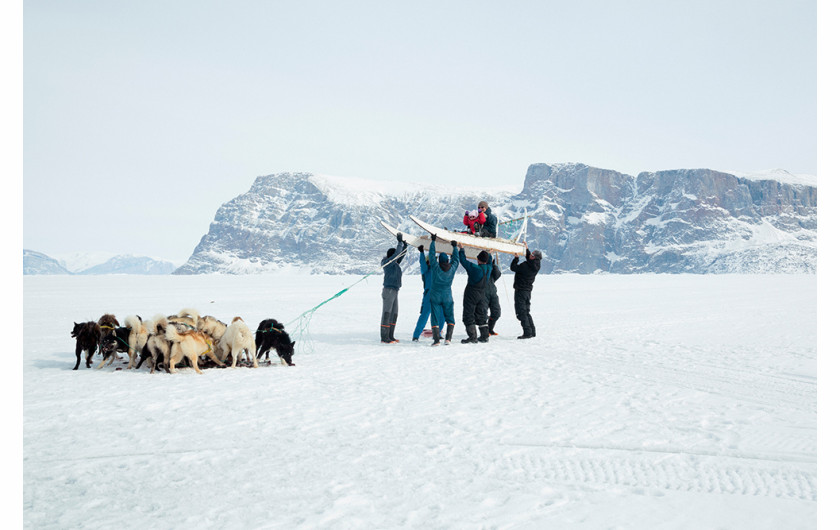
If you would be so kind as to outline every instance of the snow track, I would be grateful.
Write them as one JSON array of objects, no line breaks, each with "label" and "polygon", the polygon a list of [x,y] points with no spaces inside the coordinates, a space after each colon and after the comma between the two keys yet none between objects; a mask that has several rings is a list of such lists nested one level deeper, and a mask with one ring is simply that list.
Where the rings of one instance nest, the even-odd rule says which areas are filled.
[{"label": "snow track", "polygon": [[[775,463],[749,462],[744,459],[723,459],[732,461],[721,464],[719,455],[693,455],[682,452],[655,451],[648,454],[636,449],[613,449],[605,447],[590,447],[545,448],[539,447],[505,459],[506,474],[527,483],[538,482],[553,484],[558,482],[601,487],[618,486],[642,490],[657,490],[673,490],[697,493],[752,495],[816,501],[816,478],[812,473],[794,469],[779,470]],[[569,457],[569,449],[583,454]],[[551,456],[552,449],[560,454]],[[619,453],[636,453],[631,456]]]},{"label": "snow track", "polygon": [[[236,314],[254,330],[263,317],[287,321],[358,279],[286,274],[277,276],[123,277],[24,277],[24,528],[110,527],[153,528],[813,528],[816,524],[816,279],[810,276],[538,276],[533,302],[538,338],[522,341],[504,290],[512,292],[509,274],[499,281],[503,315],[488,345],[460,345],[464,326],[457,324],[454,345],[430,348],[428,339],[409,342],[420,301],[420,279],[406,274],[400,296],[399,345],[378,343],[381,279],[374,277],[320,308],[299,344],[295,367],[271,366],[148,374],[147,370],[126,370],[124,359],[107,368],[73,370],[72,322],[98,318],[102,313],[154,315],[191,307],[229,322]],[[459,273],[454,289],[458,316],[465,275]]]}]

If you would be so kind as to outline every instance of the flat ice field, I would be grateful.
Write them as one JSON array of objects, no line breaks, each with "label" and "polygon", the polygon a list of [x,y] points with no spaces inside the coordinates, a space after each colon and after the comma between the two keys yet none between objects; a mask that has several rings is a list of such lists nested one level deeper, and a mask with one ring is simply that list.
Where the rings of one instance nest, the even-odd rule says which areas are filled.
[{"label": "flat ice field", "polygon": [[456,276],[456,340],[451,346],[429,347],[432,339],[410,342],[422,298],[419,276],[404,274],[396,346],[378,343],[381,276],[371,276],[316,310],[306,333],[299,332],[295,367],[282,366],[272,352],[272,364],[255,368],[181,370],[173,374],[125,369],[125,357],[108,367],[74,370],[73,322],[96,320],[104,313],[150,317],[191,307],[227,322],[240,315],[253,331],[262,319],[271,317],[287,323],[361,278],[346,276],[312,276],[293,272],[267,276],[24,276],[23,383],[23,528],[465,528],[780,529],[815,528],[817,509],[817,276],[569,275],[537,276],[532,308],[538,337],[517,341],[521,330],[513,314],[512,276],[504,275],[498,285],[503,315],[488,345],[461,345],[460,302],[466,275]]}]

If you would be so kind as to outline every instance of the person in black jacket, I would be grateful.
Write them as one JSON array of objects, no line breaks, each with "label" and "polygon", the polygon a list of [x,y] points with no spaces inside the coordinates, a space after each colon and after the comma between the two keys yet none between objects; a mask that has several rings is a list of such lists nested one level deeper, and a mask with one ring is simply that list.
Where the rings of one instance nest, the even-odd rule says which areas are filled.
[{"label": "person in black jacket", "polygon": [[466,257],[463,247],[459,242],[458,247],[460,265],[464,267],[468,275],[467,284],[464,291],[462,319],[469,337],[460,342],[465,343],[487,342],[489,337],[487,322],[487,302],[486,291],[492,269],[489,263],[490,255],[484,249],[477,255],[477,264],[469,261]]},{"label": "person in black jacket", "polygon": [[511,263],[510,268],[515,274],[514,281],[514,305],[516,316],[523,328],[523,334],[517,339],[527,339],[537,336],[533,320],[530,313],[531,295],[535,278],[540,269],[542,254],[538,249],[532,252],[526,247],[526,259],[523,263],[519,264],[519,256],[515,257]]},{"label": "person in black jacket", "polygon": [[394,336],[396,322],[398,315],[398,292],[401,286],[402,270],[400,266],[407,244],[403,241],[402,234],[398,232],[397,237],[398,244],[396,248],[390,248],[381,262],[384,272],[382,296],[383,302],[380,331],[381,343],[395,343],[399,342]]}]

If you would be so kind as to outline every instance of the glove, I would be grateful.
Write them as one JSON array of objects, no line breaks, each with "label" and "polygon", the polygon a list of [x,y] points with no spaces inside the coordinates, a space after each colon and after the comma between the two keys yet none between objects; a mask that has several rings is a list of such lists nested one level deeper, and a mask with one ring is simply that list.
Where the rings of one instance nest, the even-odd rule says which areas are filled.
[{"label": "glove", "polygon": [[458,246],[458,244],[454,241],[451,242],[453,249],[453,250],[457,250]]},{"label": "glove", "polygon": [[403,237],[401,233],[402,232],[398,232],[397,237],[396,235],[398,243],[403,241]]},{"label": "glove", "polygon": [[431,233],[431,239],[432,241],[436,241],[437,237],[437,235],[433,233],[432,235]]},{"label": "glove", "polygon": [[422,245],[421,244],[418,248],[419,252],[423,253],[424,251],[424,246]]},{"label": "glove", "polygon": [[469,210],[465,211],[465,215],[469,216],[467,215],[469,215],[469,211],[467,211]]}]

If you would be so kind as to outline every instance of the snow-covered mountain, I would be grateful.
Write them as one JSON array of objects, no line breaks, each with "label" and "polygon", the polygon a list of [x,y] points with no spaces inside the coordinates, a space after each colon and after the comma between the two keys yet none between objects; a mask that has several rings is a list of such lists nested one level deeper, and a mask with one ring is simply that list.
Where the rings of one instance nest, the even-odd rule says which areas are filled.
[{"label": "snow-covered mountain", "polygon": [[173,263],[144,256],[126,255],[119,255],[110,259],[105,262],[83,270],[78,274],[133,274],[150,275],[171,274],[177,267]]},{"label": "snow-covered mountain", "polygon": [[107,274],[170,274],[176,269],[176,265],[170,262],[144,256],[126,255],[119,255],[104,259],[101,253],[92,253],[88,256],[84,253],[73,253],[69,266],[67,261],[53,258],[42,253],[24,249],[23,254],[23,275],[46,274],[77,274],[84,275]]},{"label": "snow-covered mountain", "polygon": [[175,274],[264,272],[299,266],[323,273],[367,273],[378,269],[380,258],[395,241],[378,225],[381,219],[409,233],[422,232],[407,216],[413,213],[440,227],[460,228],[463,212],[485,199],[501,220],[518,218],[526,211],[531,215],[527,237],[530,247],[543,250],[543,272],[690,273],[812,273],[816,271],[817,233],[817,187],[806,177],[781,182],[772,175],[791,174],[777,170],[755,175],[737,175],[706,169],[647,172],[634,176],[580,164],[534,164],[528,169],[522,191],[430,186],[413,186],[355,180],[304,173],[285,173],[258,177],[248,192],[222,205],[187,263],[176,270]]},{"label": "snow-covered mountain", "polygon": [[100,265],[117,256],[117,253],[99,250],[101,251],[81,251],[57,254],[53,255],[66,269],[72,273],[79,273],[95,266]]},{"label": "snow-covered mountain", "polygon": [[23,275],[42,275],[71,274],[59,261],[45,254],[27,249],[23,249]]}]

